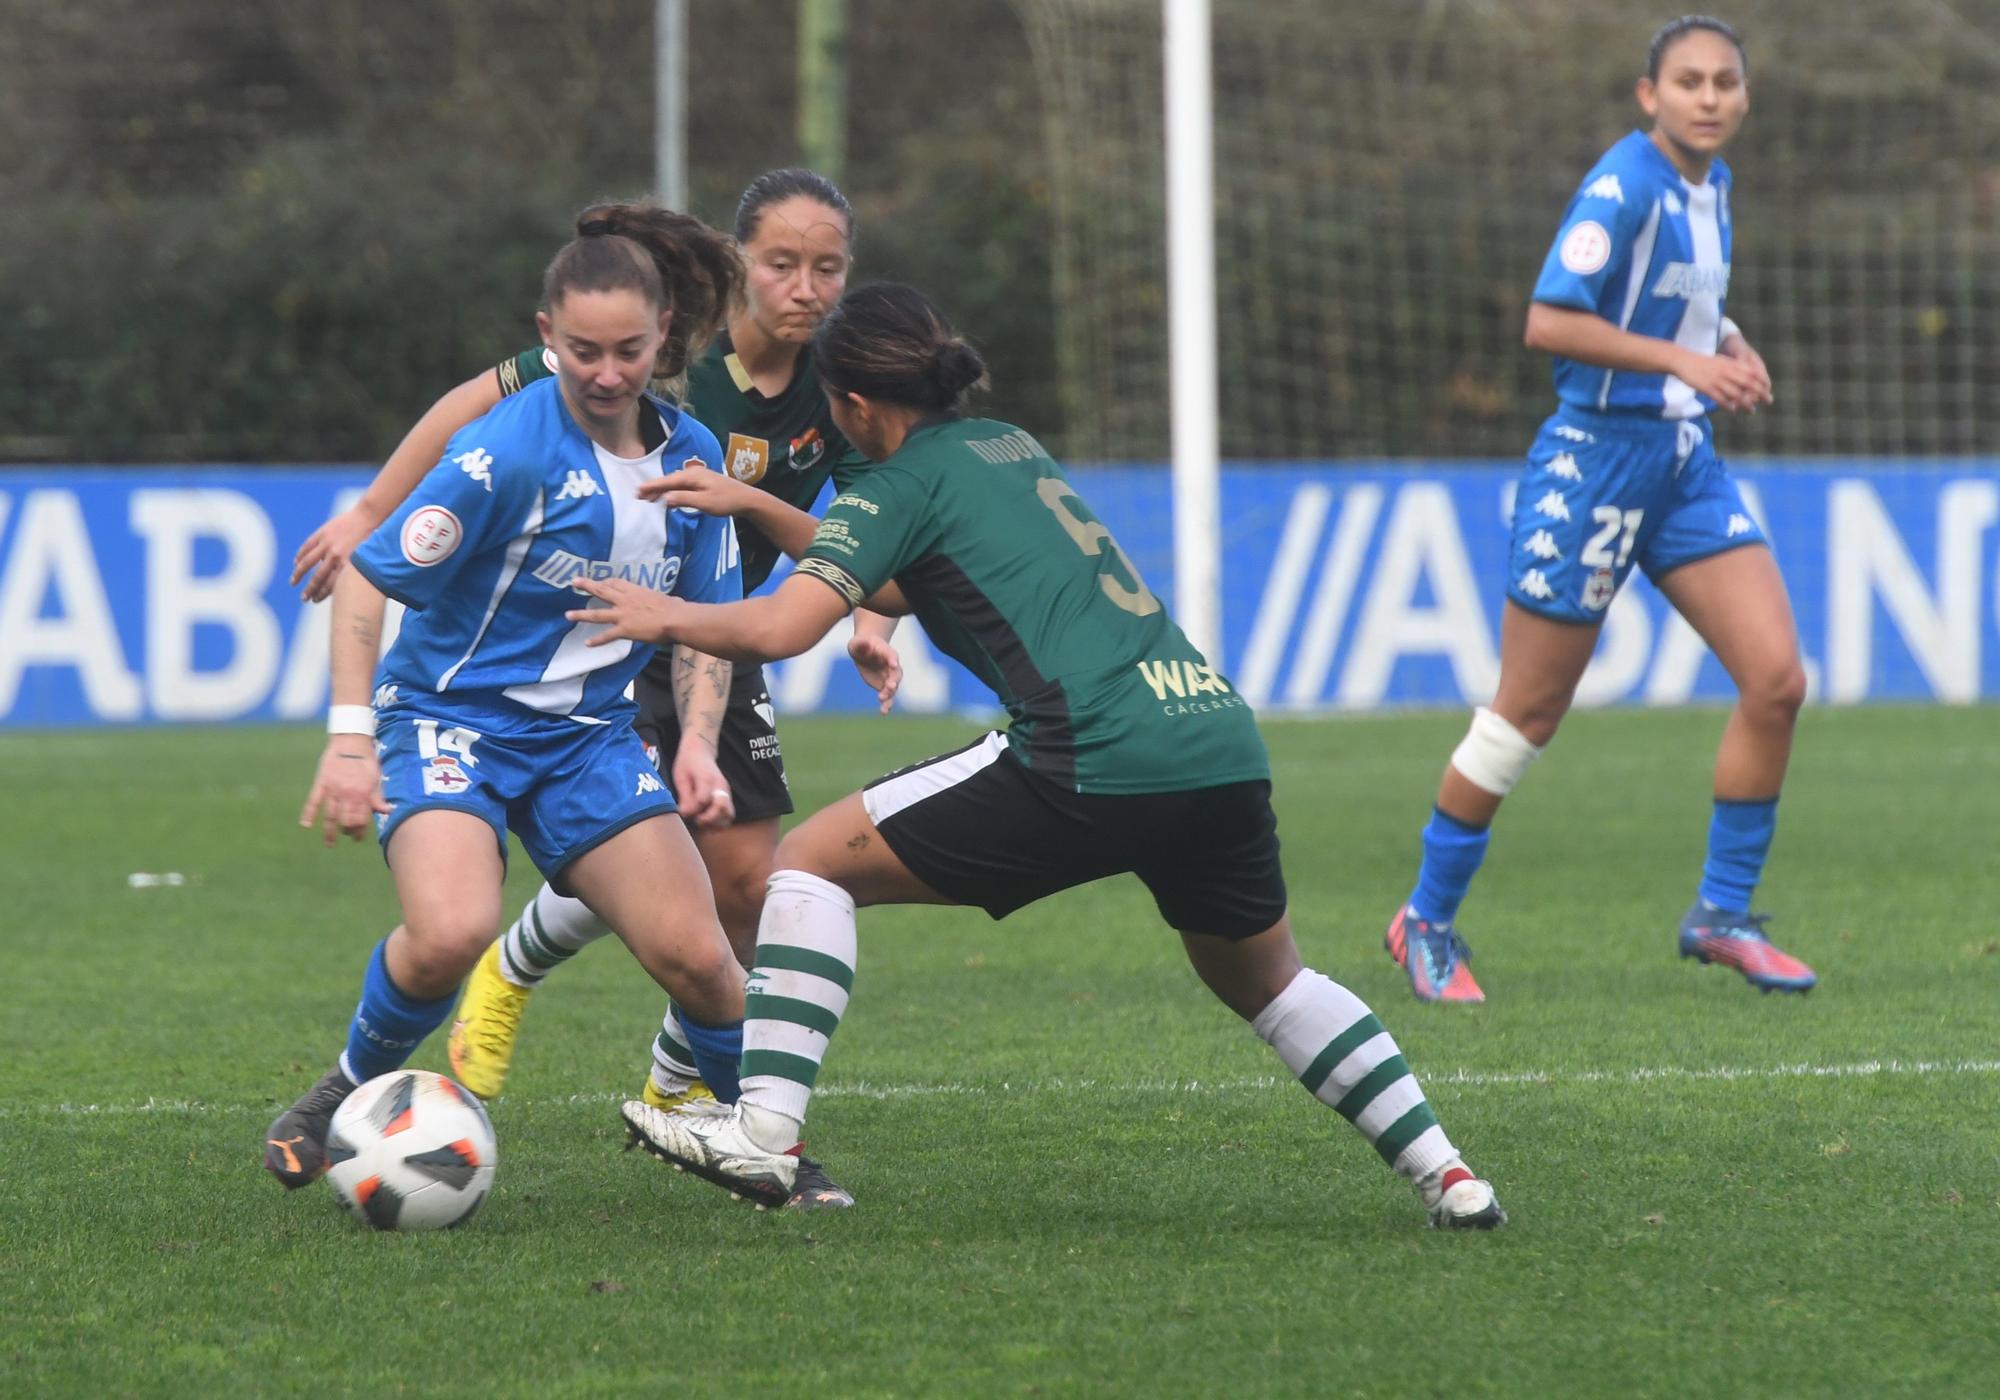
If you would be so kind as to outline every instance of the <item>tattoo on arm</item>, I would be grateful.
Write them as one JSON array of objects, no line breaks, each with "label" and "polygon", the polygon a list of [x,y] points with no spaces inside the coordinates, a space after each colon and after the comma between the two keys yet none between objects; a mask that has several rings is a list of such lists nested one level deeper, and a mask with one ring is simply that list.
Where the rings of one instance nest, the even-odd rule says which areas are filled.
[{"label": "tattoo on arm", "polygon": [[678,645],[673,648],[672,683],[676,715],[684,734],[693,733],[709,741],[712,748],[717,742],[726,707],[732,671],[731,663]]}]

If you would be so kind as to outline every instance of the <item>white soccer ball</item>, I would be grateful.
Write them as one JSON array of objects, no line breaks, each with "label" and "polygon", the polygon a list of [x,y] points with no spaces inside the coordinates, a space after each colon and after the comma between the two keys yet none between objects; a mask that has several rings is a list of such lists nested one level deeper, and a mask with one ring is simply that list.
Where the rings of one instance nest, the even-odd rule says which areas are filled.
[{"label": "white soccer ball", "polygon": [[497,1143],[489,1120],[478,1099],[451,1079],[429,1071],[399,1070],[360,1085],[333,1114],[327,1146],[327,1180],[343,1204],[374,1228],[386,1230],[426,1230],[454,1227],[472,1215],[490,1190],[497,1162]]}]

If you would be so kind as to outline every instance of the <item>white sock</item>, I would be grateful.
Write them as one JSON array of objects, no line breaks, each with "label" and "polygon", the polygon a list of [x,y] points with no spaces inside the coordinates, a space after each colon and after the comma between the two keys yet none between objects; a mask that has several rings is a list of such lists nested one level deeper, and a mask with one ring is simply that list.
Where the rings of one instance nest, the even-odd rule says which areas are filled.
[{"label": "white sock", "polygon": [[[745,1129],[769,1151],[783,1150],[795,1144],[828,1042],[847,1006],[857,957],[856,913],[853,899],[837,885],[799,870],[779,870],[770,877],[760,922],[755,963],[747,986],[741,1082]],[[783,1144],[765,1141],[782,1135],[788,1122],[791,1135]]]},{"label": "white sock", "polygon": [[549,972],[610,931],[582,901],[557,894],[549,885],[544,884],[501,938],[499,963],[502,976],[519,987],[535,988]]},{"label": "white sock", "polygon": [[1310,968],[1304,970],[1253,1020],[1252,1029],[1274,1049],[1287,1067],[1314,1096],[1349,1120],[1395,1171],[1415,1181],[1458,1158],[1393,1040],[1367,1006],[1349,990]]}]

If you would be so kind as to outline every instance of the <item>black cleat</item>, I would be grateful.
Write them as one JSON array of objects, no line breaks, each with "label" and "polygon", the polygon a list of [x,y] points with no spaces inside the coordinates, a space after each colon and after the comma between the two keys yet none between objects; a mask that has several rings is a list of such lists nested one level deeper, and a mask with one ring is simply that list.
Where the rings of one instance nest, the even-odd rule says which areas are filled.
[{"label": "black cleat", "polygon": [[812,1159],[801,1156],[798,1163],[793,1193],[785,1205],[786,1209],[801,1210],[844,1209],[854,1206],[854,1199],[850,1192],[830,1179],[821,1165]]},{"label": "black cleat", "polygon": [[262,1166],[290,1191],[307,1185],[323,1174],[327,1167],[326,1148],[332,1114],[357,1086],[336,1066],[272,1123],[267,1132]]}]

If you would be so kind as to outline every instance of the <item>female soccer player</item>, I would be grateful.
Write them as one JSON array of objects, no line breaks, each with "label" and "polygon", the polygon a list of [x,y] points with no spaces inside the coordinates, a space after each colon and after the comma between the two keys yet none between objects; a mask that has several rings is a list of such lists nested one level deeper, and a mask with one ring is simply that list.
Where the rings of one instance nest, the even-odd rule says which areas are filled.
[{"label": "female soccer player", "polygon": [[[761,174],[742,192],[734,231],[745,270],[744,293],[725,330],[687,372],[687,408],[725,443],[724,474],[796,507],[808,508],[838,464],[858,465],[832,421],[806,349],[811,333],[842,292],[851,260],[853,217],[849,202],[831,181],[793,167]],[[711,879],[725,930],[747,963],[783,817],[793,810],[762,668],[742,666],[728,679],[694,671],[684,654],[662,652],[636,683],[640,733],[661,755],[663,772],[681,799]],[[474,972],[450,1038],[453,1069],[474,1093],[493,1098],[504,1085],[527,996],[548,972],[606,931],[587,907],[544,886]],[[294,581],[315,569],[306,596],[321,596],[354,544],[405,495],[452,430],[551,370],[547,350],[537,346],[455,388],[430,409],[357,504],[309,537],[295,560]],[[900,664],[887,639],[894,623],[864,614],[848,650],[887,708],[900,681]],[[662,1102],[707,1089],[695,1082],[685,1040],[668,1015],[645,1094]],[[725,781],[711,790],[687,791],[674,759],[689,734],[719,762]],[[753,591],[768,579],[780,552],[752,526],[742,531],[744,587]],[[626,205],[584,211],[644,234]],[[665,375],[678,379],[685,355]]]},{"label": "female soccer player", "polygon": [[[650,974],[687,1010],[689,1025],[734,1052],[742,1016],[743,974],[717,922],[702,864],[632,724],[634,707],[623,693],[651,653],[628,642],[590,648],[602,622],[571,617],[576,577],[621,577],[652,591],[711,601],[742,597],[732,525],[637,502],[635,488],[669,463],[719,463],[717,440],[698,423],[645,393],[667,335],[698,335],[718,318],[731,283],[704,288],[692,273],[668,292],[650,253],[597,220],[550,262],[538,324],[557,371],[465,428],[395,514],[363,544],[333,589],[331,736],[300,820],[358,838],[375,815],[404,919],[374,950],[339,1063],[268,1129],[264,1164],[288,1189],[305,1185],[324,1171],[329,1117],[356,1085],[399,1066],[446,1015],[457,987],[498,929],[507,832],[516,833],[545,877],[600,909]],[[376,674],[385,594],[412,610]],[[727,259],[726,240],[710,231],[707,241]]]},{"label": "female soccer player", "polygon": [[1449,759],[1427,827],[1416,888],[1389,924],[1385,941],[1420,1000],[1483,1001],[1454,923],[1501,801],[1553,736],[1592,654],[1605,611],[1632,566],[1641,567],[1720,659],[1740,691],[1718,751],[1707,859],[1694,903],[1679,925],[1680,955],[1731,966],[1763,990],[1808,991],[1817,980],[1809,967],[1770,944],[1749,905],[1775,830],[1775,809],[1806,687],[1788,595],[1764,536],[1715,451],[1708,410],[1751,411],[1772,397],[1765,363],[1723,311],[1731,254],[1730,170],[1718,157],[1748,112],[1745,52],[1732,28],[1710,17],[1688,16],[1655,34],[1635,94],[1653,129],[1627,135],[1598,160],[1569,206],[1534,291],[1525,343],[1552,353],[1559,404],[1531,447],[1517,496],[1497,693]]},{"label": "female soccer player", "polygon": [[863,601],[890,613],[914,611],[935,643],[984,679],[1013,716],[1010,730],[889,776],[813,815],[783,838],[761,918],[736,1108],[693,1106],[672,1113],[635,1099],[622,1110],[635,1136],[658,1153],[744,1196],[780,1202],[793,1190],[795,1146],[822,1058],[846,1005],[856,959],[856,907],[883,903],[974,904],[998,918],[1055,891],[1127,870],[1141,877],[1205,983],[1264,1038],[1314,1095],[1354,1123],[1389,1165],[1415,1182],[1436,1225],[1492,1227],[1505,1220],[1491,1187],[1464,1167],[1387,1032],[1352,992],[1302,965],[1289,926],[1266,754],[1249,707],[1193,648],[1041,446],[1019,427],[959,416],[965,392],[985,379],[982,360],[918,291],[880,284],[850,294],[815,333],[812,352],[837,425],[874,466],[853,475],[820,523],[769,498],[753,499],[704,473],[682,471],[644,489],[672,506],[746,507],[754,523],[802,563],[773,594],[719,607],[694,607],[609,579],[578,584],[608,605],[606,638],[674,642],[752,663],[803,653]]}]

